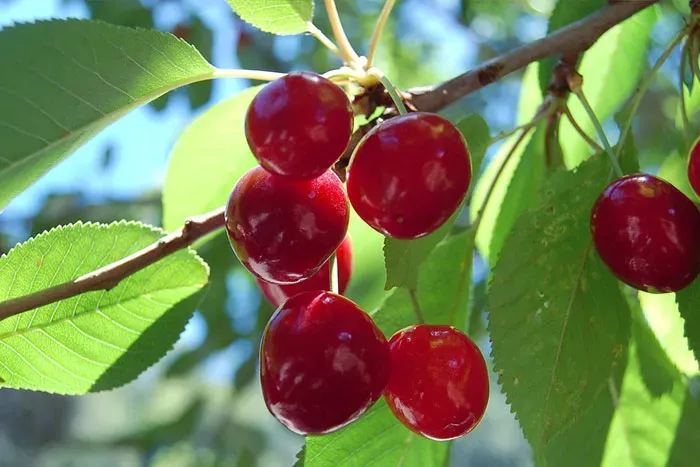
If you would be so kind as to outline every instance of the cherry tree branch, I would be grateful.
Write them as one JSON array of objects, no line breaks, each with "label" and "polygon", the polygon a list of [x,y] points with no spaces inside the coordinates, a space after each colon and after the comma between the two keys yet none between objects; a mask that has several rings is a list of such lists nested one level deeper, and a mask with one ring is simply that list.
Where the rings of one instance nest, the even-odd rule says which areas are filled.
[{"label": "cherry tree branch", "polygon": [[590,15],[541,39],[494,58],[465,73],[434,87],[417,89],[412,91],[414,106],[422,111],[434,112],[442,109],[468,95],[533,62],[556,55],[564,55],[584,51],[591,47],[606,31],[642,10],[658,2],[660,0],[622,0],[609,4]]},{"label": "cherry tree branch", "polygon": [[125,278],[155,263],[161,259],[181,249],[187,248],[199,239],[223,227],[224,223],[224,207],[208,213],[188,219],[181,228],[144,248],[118,261],[79,277],[74,280],[28,295],[0,303],[0,321],[23,312],[91,291],[108,290],[115,287]]},{"label": "cherry tree branch", "polygon": [[[594,44],[603,33],[638,12],[660,0],[618,0],[609,4],[595,13],[544,38],[497,57],[472,70],[435,87],[411,90],[412,104],[420,111],[437,111],[515,71],[525,67],[535,61],[556,55],[565,55],[584,51]],[[0,320],[43,306],[87,292],[112,289],[127,277],[177,251],[188,247],[201,238],[224,226],[224,207],[187,220],[183,226],[175,232],[123,259],[71,281],[25,296],[0,303]],[[334,4],[329,0],[326,4]]]}]

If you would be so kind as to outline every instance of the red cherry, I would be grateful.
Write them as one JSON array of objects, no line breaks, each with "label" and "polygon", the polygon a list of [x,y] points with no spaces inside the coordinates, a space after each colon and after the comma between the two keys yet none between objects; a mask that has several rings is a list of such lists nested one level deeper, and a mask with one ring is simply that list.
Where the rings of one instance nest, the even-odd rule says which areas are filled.
[{"label": "red cherry", "polygon": [[309,179],[319,176],[331,167],[345,151],[351,137],[353,126],[353,112],[349,99],[341,88],[318,74],[306,72],[293,72],[266,85],[254,98],[246,114],[245,132],[248,143],[255,157],[264,168],[277,175],[298,179]]},{"label": "red cherry", "polygon": [[339,246],[346,234],[349,221],[349,206],[343,186],[336,175],[329,171],[317,178],[306,181],[296,181],[274,176],[260,167],[256,167],[243,176],[234,187],[225,210],[226,226],[230,242],[238,258],[248,270],[258,277],[268,282],[294,284],[315,274]]},{"label": "red cherry", "polygon": [[700,138],[694,143],[690,152],[688,164],[688,178],[691,186],[697,195],[700,196]]},{"label": "red cherry", "polygon": [[348,194],[352,205],[359,216],[373,228],[390,237],[406,239],[417,238],[431,233],[443,224],[455,211],[466,194],[471,181],[471,165],[469,153],[462,135],[452,123],[440,116],[426,113],[410,113],[389,120],[372,129],[358,145],[353,156],[347,179]]},{"label": "red cherry", "polygon": [[302,434],[325,434],[336,430],[352,422],[369,409],[380,396],[386,385],[390,371],[390,356],[386,339],[368,315],[347,298],[326,291],[312,291],[296,295],[285,303],[273,316],[265,329],[260,351],[260,371],[263,394],[268,409],[282,423],[292,431]]},{"label": "red cherry", "polygon": [[486,363],[479,349],[469,337],[451,326],[439,325],[415,325],[402,330],[393,335],[389,342],[392,364],[392,373],[384,394],[387,403],[394,414],[406,427],[423,436],[435,440],[450,440],[470,432],[481,420],[485,412],[489,397],[489,379]]},{"label": "red cherry", "polygon": [[637,174],[623,177],[610,184],[601,194],[595,203],[591,215],[590,228],[596,248],[601,258],[620,280],[637,289],[656,293],[677,291],[689,285],[700,272],[700,213],[692,201],[672,185],[652,175]]},{"label": "red cherry", "polygon": [[[312,276],[296,284],[288,284],[288,285],[269,283],[258,278],[257,281],[263,294],[274,307],[278,307],[291,297],[307,291],[330,290],[330,260],[323,265],[319,271]],[[352,249],[349,235],[346,236],[336,252],[338,264],[339,286],[340,295],[344,293],[347,287],[350,278],[352,267]]]}]

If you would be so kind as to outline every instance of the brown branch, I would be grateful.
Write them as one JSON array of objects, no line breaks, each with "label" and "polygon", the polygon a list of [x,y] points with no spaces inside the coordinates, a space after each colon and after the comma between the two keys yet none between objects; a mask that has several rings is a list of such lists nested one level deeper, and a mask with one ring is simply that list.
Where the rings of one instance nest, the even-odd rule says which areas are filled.
[{"label": "brown branch", "polygon": [[517,70],[521,69],[534,62],[555,55],[564,55],[584,51],[592,46],[606,31],[642,10],[660,0],[627,0],[609,4],[589,16],[567,26],[543,38],[488,61],[474,69],[437,86],[413,91],[413,104],[422,111],[434,112],[439,110]]},{"label": "brown branch", "polygon": [[188,219],[181,228],[146,247],[121,260],[89,273],[75,279],[35,293],[0,303],[0,320],[10,317],[29,310],[43,306],[87,292],[112,289],[119,284],[122,280],[173,253],[189,246],[202,237],[224,226],[224,207],[208,213]]}]

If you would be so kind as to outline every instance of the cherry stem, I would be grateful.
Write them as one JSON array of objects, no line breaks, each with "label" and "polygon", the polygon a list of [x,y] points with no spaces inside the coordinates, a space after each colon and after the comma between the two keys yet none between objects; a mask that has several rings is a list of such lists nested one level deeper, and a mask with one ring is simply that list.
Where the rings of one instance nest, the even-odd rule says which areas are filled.
[{"label": "cherry stem", "polygon": [[336,44],[311,22],[308,22],[307,25],[309,34],[319,41],[319,42],[332,52],[337,55],[338,55],[342,60],[343,56]]},{"label": "cherry stem", "polygon": [[[656,73],[666,61],[676,47],[688,33],[688,28],[684,28],[678,33],[670,44],[641,82],[636,89],[635,93],[630,100],[629,115],[635,115],[638,108],[652,80]],[[617,156],[619,157],[632,125],[632,118],[629,118],[621,132],[619,142],[617,149]]]},{"label": "cherry stem", "polygon": [[389,94],[391,98],[394,103],[396,108],[400,115],[404,115],[408,113],[408,111],[397,89],[387,77],[379,70],[375,68],[371,68],[368,73],[371,75],[377,76]]},{"label": "cherry stem", "polygon": [[574,86],[570,86],[573,93],[577,96],[589,117],[595,128],[599,138],[602,142],[606,152],[609,156],[610,162],[615,172],[619,177],[623,177],[624,173],[619,164],[617,158],[603,129],[601,124],[594,111],[584,94],[579,79]]},{"label": "cherry stem", "polygon": [[602,152],[604,149],[582,129],[574,117],[567,105],[563,105],[563,111],[565,115],[573,127],[586,142],[597,152]]},{"label": "cherry stem", "polygon": [[339,270],[338,265],[337,252],[334,252],[329,260],[330,272],[330,290],[332,293],[339,294]]},{"label": "cherry stem", "polygon": [[367,62],[364,68],[369,69],[372,65],[380,38],[392,10],[395,4],[395,0],[386,0],[378,18],[374,29],[371,38],[367,56]]},{"label": "cherry stem", "polygon": [[679,97],[681,114],[686,145],[690,146],[690,125],[687,110],[685,92],[684,76],[685,70],[688,65],[689,54],[692,52],[689,46],[693,39],[689,37],[682,51],[682,56],[679,74],[680,95]]},{"label": "cherry stem", "polygon": [[353,48],[349,41],[342,25],[338,11],[334,0],[325,0],[325,4],[330,23],[336,40],[338,44],[340,54],[343,60],[353,67],[359,67],[360,58]]},{"label": "cherry stem", "polygon": [[424,324],[425,320],[423,316],[417,296],[415,289],[409,289],[408,291],[414,311],[418,320],[419,324]]},{"label": "cherry stem", "polygon": [[238,69],[216,69],[213,74],[213,78],[230,78],[247,79],[259,81],[274,81],[286,75],[283,73],[256,70]]}]

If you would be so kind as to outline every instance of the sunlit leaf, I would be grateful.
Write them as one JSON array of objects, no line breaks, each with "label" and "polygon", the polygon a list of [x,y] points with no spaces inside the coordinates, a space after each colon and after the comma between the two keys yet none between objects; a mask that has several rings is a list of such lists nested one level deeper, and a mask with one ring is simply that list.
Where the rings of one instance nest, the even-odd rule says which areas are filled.
[{"label": "sunlit leaf", "polygon": [[228,0],[229,5],[243,20],[266,32],[283,35],[296,34],[308,31],[308,23],[313,19],[314,0]]},{"label": "sunlit leaf", "polygon": [[[178,338],[196,305],[196,300],[186,307],[172,308],[197,292],[208,282],[208,266],[192,252],[183,249],[125,279],[110,290],[90,292],[35,309],[0,321],[0,374],[6,387],[40,390],[65,394],[77,394],[114,388],[129,382],[167,353]],[[135,222],[122,222],[110,224],[77,224],[55,228],[21,244],[0,259],[0,287],[6,300],[24,296],[74,279],[127,256],[156,241],[164,235],[162,231]]]}]

